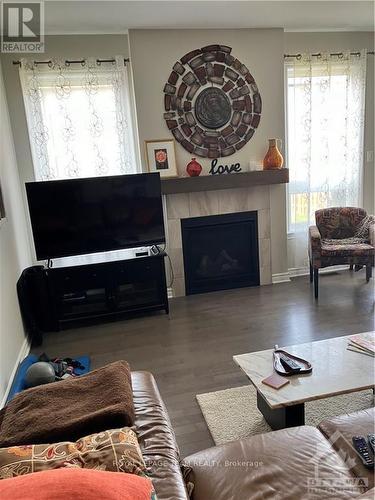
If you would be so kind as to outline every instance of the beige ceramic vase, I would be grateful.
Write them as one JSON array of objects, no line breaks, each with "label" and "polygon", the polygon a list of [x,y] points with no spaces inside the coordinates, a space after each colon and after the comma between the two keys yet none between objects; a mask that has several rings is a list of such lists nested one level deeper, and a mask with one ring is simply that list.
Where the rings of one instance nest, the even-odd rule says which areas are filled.
[{"label": "beige ceramic vase", "polygon": [[266,170],[281,169],[283,165],[283,157],[279,150],[277,146],[277,141],[281,139],[272,138],[274,139],[269,139],[269,148],[263,161],[263,169]]}]

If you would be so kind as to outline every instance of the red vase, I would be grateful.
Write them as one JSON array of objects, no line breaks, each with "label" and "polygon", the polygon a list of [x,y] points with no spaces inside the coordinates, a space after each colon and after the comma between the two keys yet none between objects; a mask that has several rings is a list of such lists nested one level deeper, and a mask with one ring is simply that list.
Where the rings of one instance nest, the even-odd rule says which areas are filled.
[{"label": "red vase", "polygon": [[202,170],[202,166],[197,162],[195,158],[192,158],[192,159],[188,164],[186,168],[186,170],[189,176],[193,177],[195,176],[199,176]]}]

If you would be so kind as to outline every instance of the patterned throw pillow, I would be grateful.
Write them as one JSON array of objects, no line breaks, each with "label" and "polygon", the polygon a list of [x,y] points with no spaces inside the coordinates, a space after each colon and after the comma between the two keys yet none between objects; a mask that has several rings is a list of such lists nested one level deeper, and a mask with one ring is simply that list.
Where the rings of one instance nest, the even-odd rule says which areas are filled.
[{"label": "patterned throw pillow", "polygon": [[364,217],[359,225],[356,230],[355,236],[358,238],[365,238],[367,241],[369,238],[369,231],[370,225],[375,223],[375,217],[371,215],[366,215],[368,216]]},{"label": "patterned throw pillow", "polygon": [[130,473],[146,477],[146,468],[135,432],[129,426],[120,429],[110,430],[84,437],[75,442],[63,442],[51,444],[45,444],[18,446],[0,449],[0,480],[39,471],[68,467]]}]

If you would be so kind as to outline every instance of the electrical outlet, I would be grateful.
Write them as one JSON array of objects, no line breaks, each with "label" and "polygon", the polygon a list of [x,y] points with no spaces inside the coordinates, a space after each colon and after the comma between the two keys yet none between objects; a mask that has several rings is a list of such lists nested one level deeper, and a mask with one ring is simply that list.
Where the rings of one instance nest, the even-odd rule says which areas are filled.
[{"label": "electrical outlet", "polygon": [[369,163],[373,162],[374,160],[374,151],[366,151],[366,162]]}]

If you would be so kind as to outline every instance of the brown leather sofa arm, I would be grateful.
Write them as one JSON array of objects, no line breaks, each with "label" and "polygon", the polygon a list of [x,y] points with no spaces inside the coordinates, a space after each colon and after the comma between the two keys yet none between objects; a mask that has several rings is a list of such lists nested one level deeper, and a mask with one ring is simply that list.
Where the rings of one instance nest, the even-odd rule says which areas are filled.
[{"label": "brown leather sofa arm", "polygon": [[[370,489],[374,488],[374,471],[365,467],[352,445],[352,438],[354,435],[365,436],[375,432],[375,408],[371,408],[351,413],[333,417],[323,420],[317,427],[331,444],[335,451],[339,453],[347,462],[351,464],[351,472],[357,477],[362,479],[366,484],[366,489]],[[371,497],[374,500],[375,496]]]},{"label": "brown leather sofa arm", "polygon": [[321,250],[321,235],[317,227],[318,226],[310,226],[309,229],[309,252],[310,260],[321,257],[320,256]]},{"label": "brown leather sofa arm", "polygon": [[[353,476],[344,461],[332,448],[330,444],[318,429],[308,426],[284,429],[255,436],[213,447],[196,453],[183,460],[185,481],[193,488],[191,500],[248,500],[271,499],[302,499],[323,498],[327,500],[350,500],[363,493],[363,487],[353,492]],[[337,490],[329,486],[319,496],[310,489],[315,487],[315,480],[330,477],[338,485],[349,485]]]},{"label": "brown leather sofa arm", "polygon": [[174,432],[164,403],[162,399],[155,380],[151,373],[144,371],[132,371],[132,378],[133,395],[136,417],[135,424],[138,440],[147,469],[148,474],[153,483],[158,500],[188,500],[188,495],[180,468],[180,455]]}]

